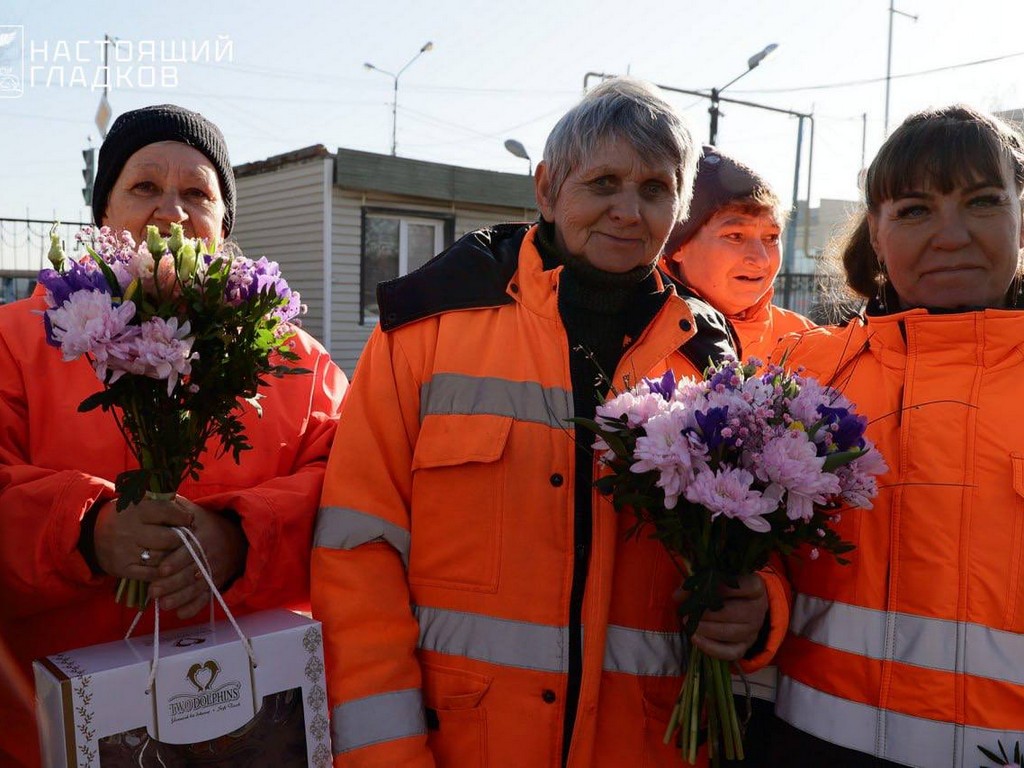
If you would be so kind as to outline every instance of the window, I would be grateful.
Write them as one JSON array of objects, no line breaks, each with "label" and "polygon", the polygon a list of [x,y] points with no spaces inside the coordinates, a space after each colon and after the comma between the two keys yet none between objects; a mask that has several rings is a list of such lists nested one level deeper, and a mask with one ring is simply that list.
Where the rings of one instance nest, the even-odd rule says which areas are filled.
[{"label": "window", "polygon": [[35,287],[36,281],[35,276],[0,275],[0,305],[18,300],[30,296]]},{"label": "window", "polygon": [[454,217],[375,209],[364,209],[361,272],[361,324],[377,322],[379,315],[376,293],[377,283],[410,273],[427,262],[453,241]]}]

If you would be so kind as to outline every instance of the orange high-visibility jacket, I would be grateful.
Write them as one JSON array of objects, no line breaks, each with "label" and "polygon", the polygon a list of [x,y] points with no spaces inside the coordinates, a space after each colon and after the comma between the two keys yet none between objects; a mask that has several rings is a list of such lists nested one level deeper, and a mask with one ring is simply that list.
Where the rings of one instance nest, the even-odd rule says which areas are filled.
[{"label": "orange high-visibility jacket", "polygon": [[[0,638],[31,687],[31,661],[35,658],[123,637],[136,611],[114,603],[114,578],[94,576],[77,549],[81,517],[98,501],[113,497],[113,479],[124,470],[137,466],[110,412],[77,413],[78,404],[102,386],[85,359],[63,363],[60,350],[45,344],[41,310],[45,309],[41,288],[33,298],[0,307]],[[249,408],[242,420],[254,449],[242,453],[240,464],[211,450],[201,457],[205,467],[198,482],[187,479],[178,492],[207,509],[230,509],[239,515],[249,546],[244,574],[224,593],[229,604],[242,613],[278,606],[308,606],[308,566],[313,526],[328,454],[348,379],[316,341],[301,331],[295,341],[298,364],[313,373],[269,379],[261,419]],[[0,765],[6,753],[16,756],[16,765],[35,765],[39,759],[33,712],[16,699],[0,668]],[[172,612],[161,615],[162,628],[182,625]],[[152,610],[135,633],[152,632]]]},{"label": "orange high-visibility jacket", "polygon": [[794,557],[790,563],[795,595],[789,636],[778,660],[781,673],[776,709],[780,716],[799,729],[831,743],[870,755],[904,765],[976,768],[983,759],[977,745],[994,748],[1024,739],[1024,428],[1024,312],[995,310],[933,315],[920,309],[854,323],[843,329],[811,331],[779,346],[791,350],[789,363],[843,391],[870,420],[867,432],[890,466],[873,509],[843,513],[838,532],[857,546],[844,567],[829,557]]},{"label": "orange high-visibility jacket", "polygon": [[788,334],[800,332],[816,327],[814,323],[799,313],[779,307],[773,303],[774,287],[755,305],[749,308],[739,315],[727,317],[738,337],[743,358],[756,357],[765,362],[781,339]]},{"label": "orange high-visibility jacket", "polygon": [[[568,340],[556,306],[561,267],[546,272],[526,225],[507,225],[469,235],[423,269],[380,289],[382,328],[375,329],[359,364],[329,464],[313,551],[312,603],[324,631],[336,766],[543,768],[561,766],[574,542],[574,452]],[[680,689],[680,641],[673,594],[682,576],[656,540],[626,540],[632,520],[594,491],[592,547],[582,613],[583,655],[579,705],[568,763],[572,767],[679,766],[678,750],[662,743],[666,722]],[[679,349],[715,336],[710,325],[695,339],[698,316],[658,278],[659,289],[672,293],[653,321],[625,352],[613,380],[662,374],[670,366],[679,375],[697,375],[698,369]],[[784,633],[785,615],[769,636],[767,657]],[[764,576],[771,593],[784,601],[785,590],[773,575]],[[704,362],[714,346],[692,350]],[[403,301],[387,301],[390,291],[403,292]],[[718,325],[717,336],[728,346],[724,324]]]}]

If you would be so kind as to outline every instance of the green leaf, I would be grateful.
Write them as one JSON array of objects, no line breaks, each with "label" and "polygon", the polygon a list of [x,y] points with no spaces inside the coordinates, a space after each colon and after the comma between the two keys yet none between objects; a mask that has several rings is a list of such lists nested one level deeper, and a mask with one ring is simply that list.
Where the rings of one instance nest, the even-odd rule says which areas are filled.
[{"label": "green leaf", "polygon": [[87,245],[87,251],[90,256],[97,264],[100,268],[111,290],[112,295],[120,296],[121,291],[119,283],[116,276],[110,267],[96,251]]},{"label": "green leaf", "polygon": [[91,395],[81,402],[77,408],[78,412],[87,412],[93,410],[98,407],[102,407],[105,411],[111,407],[111,396],[109,390],[105,389]]},{"label": "green leaf", "polygon": [[827,472],[839,467],[847,464],[864,454],[866,450],[860,449],[834,453],[827,456],[823,465],[823,471]]},{"label": "green leaf", "polygon": [[978,745],[978,749],[985,755],[985,757],[997,764],[1005,764],[1001,757],[989,750],[982,746]]}]

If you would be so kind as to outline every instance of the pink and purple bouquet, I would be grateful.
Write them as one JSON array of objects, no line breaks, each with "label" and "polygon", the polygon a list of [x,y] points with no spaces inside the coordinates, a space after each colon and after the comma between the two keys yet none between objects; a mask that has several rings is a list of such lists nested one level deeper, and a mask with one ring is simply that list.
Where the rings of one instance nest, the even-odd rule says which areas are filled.
[{"label": "pink and purple bouquet", "polygon": [[[844,563],[842,555],[852,549],[833,529],[843,507],[869,507],[877,492],[876,477],[888,470],[884,461],[864,435],[867,421],[841,393],[777,366],[758,373],[759,361],[728,361],[709,367],[703,380],[684,379],[677,382],[670,370],[659,380],[646,380],[598,405],[595,421],[578,420],[597,434],[595,449],[608,470],[595,484],[621,510],[631,510],[637,519],[631,535],[647,530],[665,546],[683,570],[688,595],[679,607],[687,635],[692,634],[704,612],[722,607],[721,586],[736,586],[738,577],[764,568],[775,553],[786,555],[799,550],[812,559],[827,551]],[[743,759],[743,747],[727,662],[712,659],[691,646],[685,683],[665,737],[667,743],[680,728],[682,755],[693,765],[703,733],[707,733],[710,758]]]},{"label": "pink and purple bouquet", "polygon": [[[307,372],[287,364],[298,360],[289,343],[295,332],[292,322],[302,309],[299,295],[289,288],[275,262],[245,258],[236,247],[184,237],[181,225],[172,224],[169,238],[150,225],[145,243],[136,244],[130,232],[86,228],[77,237],[87,253],[79,259],[69,259],[53,233],[49,258],[55,268],[40,271],[39,280],[46,290],[45,332],[48,343],[59,348],[65,361],[87,358],[103,388],[78,405],[82,413],[99,407],[112,413],[139,467],[122,473],[115,480],[120,510],[145,498],[172,498],[185,477],[198,478],[202,455],[213,439],[238,462],[243,451],[250,448],[241,419],[245,402],[260,412],[259,391],[269,377]],[[116,598],[127,597],[128,606],[145,604],[145,583],[122,579]]]}]

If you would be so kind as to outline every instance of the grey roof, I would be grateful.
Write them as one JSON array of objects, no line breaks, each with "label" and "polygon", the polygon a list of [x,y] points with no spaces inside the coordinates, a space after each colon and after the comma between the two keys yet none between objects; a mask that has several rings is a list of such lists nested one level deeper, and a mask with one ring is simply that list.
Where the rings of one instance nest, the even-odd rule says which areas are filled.
[{"label": "grey roof", "polygon": [[[381,192],[448,202],[468,203],[534,209],[536,204],[532,177],[527,174],[515,174],[475,169],[347,149],[339,148],[335,157],[335,185],[348,190]],[[332,156],[322,144],[308,147],[234,167],[236,177],[242,178],[272,171],[288,165]]]},{"label": "grey roof", "polygon": [[339,148],[336,156],[335,173],[335,184],[344,189],[382,192],[454,202],[463,202],[534,209],[536,205],[532,178],[526,174],[515,174],[475,169]]}]

